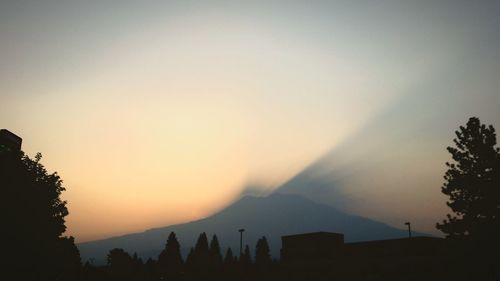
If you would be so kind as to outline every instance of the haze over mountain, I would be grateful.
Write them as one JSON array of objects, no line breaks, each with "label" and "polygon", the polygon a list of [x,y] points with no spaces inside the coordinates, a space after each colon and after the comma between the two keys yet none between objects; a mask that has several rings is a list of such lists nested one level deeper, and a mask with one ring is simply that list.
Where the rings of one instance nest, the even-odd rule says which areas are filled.
[{"label": "haze over mountain", "polygon": [[[500,117],[495,110],[500,104],[495,86],[482,81],[491,74],[475,77],[470,77],[470,67],[477,67],[478,61],[471,61],[467,66],[462,62],[454,62],[458,71],[453,74],[443,71],[438,71],[424,75],[421,82],[417,82],[415,87],[404,90],[404,94],[384,108],[354,132],[322,155],[278,188],[277,192],[301,195],[314,201],[332,206],[347,213],[365,216],[396,226],[405,221],[411,221],[419,230],[436,235],[443,235],[435,227],[435,223],[445,218],[449,210],[445,203],[447,198],[440,192],[446,167],[444,163],[451,159],[446,147],[450,145],[461,122],[465,122],[470,116],[478,116],[488,124],[500,124]],[[470,94],[480,88],[486,98],[480,99]],[[460,101],[450,107],[450,101]],[[462,85],[468,77],[470,83]]]},{"label": "haze over mountain", "polygon": [[[40,1],[2,1],[0,5],[0,118],[2,126],[23,137],[23,150],[30,156],[42,151],[47,169],[60,173],[65,183],[64,199],[71,203],[66,232],[80,242],[203,218],[227,205],[250,180],[275,188],[333,147],[336,161],[342,155],[361,156],[367,163],[351,157],[347,166],[330,174],[337,192],[361,199],[354,205],[342,203],[353,212],[396,225],[407,219],[419,226],[424,223],[419,214],[425,211],[426,231],[442,216],[443,200],[438,198],[446,152],[455,128],[473,115],[498,127],[500,103],[498,1],[445,0],[441,1],[322,1],[290,1],[274,0],[234,1],[124,0],[117,1]],[[349,198],[315,192],[309,195],[327,199],[334,205]],[[397,110],[383,118],[375,117],[393,105]],[[367,122],[380,125],[374,131],[367,132]],[[438,150],[443,155],[424,162]],[[425,171],[435,171],[430,181]],[[356,148],[347,152],[342,144]],[[408,103],[395,102],[408,96]],[[445,138],[435,137],[445,131]]]},{"label": "haze over mountain", "polygon": [[347,214],[332,207],[314,202],[301,196],[277,193],[264,197],[246,196],[219,212],[207,218],[187,223],[152,229],[141,233],[137,233],[96,241],[78,244],[83,260],[93,258],[96,263],[104,263],[107,252],[111,249],[119,247],[131,252],[136,252],[143,258],[151,257],[156,258],[164,246],[169,233],[173,231],[177,234],[184,254],[194,245],[198,236],[202,232],[206,232],[210,237],[215,233],[218,237],[223,249],[231,247],[234,253],[239,253],[239,236],[238,229],[244,228],[244,244],[248,244],[253,251],[257,239],[263,236],[267,236],[273,257],[279,257],[279,250],[281,246],[281,236],[306,232],[325,231],[344,233],[346,242],[406,237],[407,232],[370,219]]}]

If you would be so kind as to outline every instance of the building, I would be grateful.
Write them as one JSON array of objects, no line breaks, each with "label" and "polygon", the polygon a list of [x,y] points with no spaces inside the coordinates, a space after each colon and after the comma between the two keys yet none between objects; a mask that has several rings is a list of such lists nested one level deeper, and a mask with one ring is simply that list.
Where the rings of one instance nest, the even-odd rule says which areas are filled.
[{"label": "building", "polygon": [[[321,232],[282,236],[282,261],[281,265],[287,277],[282,280],[500,280],[495,278],[492,258],[477,255],[470,259],[470,250],[465,251],[459,241],[433,237],[418,237],[345,243],[342,234]],[[477,260],[475,264],[470,261]]]},{"label": "building", "polygon": [[309,233],[285,236],[282,236],[281,260],[285,262],[312,260],[328,260],[340,257],[344,254],[344,234],[325,232],[315,232],[313,233]]},{"label": "building", "polygon": [[346,251],[346,255],[354,257],[390,257],[413,256],[433,256],[441,254],[445,251],[445,239],[434,237],[414,237],[410,238],[393,239],[346,243],[345,245]]},{"label": "building", "polygon": [[301,234],[286,236],[282,236],[281,260],[285,262],[314,262],[344,258],[351,258],[355,259],[364,258],[388,258],[428,256],[439,256],[446,252],[446,242],[444,238],[428,237],[419,237],[383,240],[369,241],[350,243],[344,243],[344,235],[339,233],[319,232]]},{"label": "building", "polygon": [[21,150],[22,140],[23,139],[13,133],[5,129],[1,129],[0,132],[0,151],[7,150],[17,151]]}]

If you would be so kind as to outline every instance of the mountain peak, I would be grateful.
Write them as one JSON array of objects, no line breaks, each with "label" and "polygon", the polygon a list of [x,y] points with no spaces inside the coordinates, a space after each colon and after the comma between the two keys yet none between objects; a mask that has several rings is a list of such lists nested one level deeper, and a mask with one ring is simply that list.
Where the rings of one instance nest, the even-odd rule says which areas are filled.
[{"label": "mountain peak", "polygon": [[265,197],[247,195],[216,214],[200,220],[161,228],[157,228],[141,233],[130,234],[103,240],[78,244],[81,254],[84,259],[94,258],[96,262],[104,262],[107,252],[113,248],[123,248],[130,252],[136,252],[143,258],[156,258],[164,245],[168,235],[172,231],[176,233],[184,254],[194,245],[199,234],[205,232],[209,235],[217,234],[223,249],[230,247],[234,250],[239,248],[239,229],[244,228],[244,244],[248,244],[252,250],[259,237],[267,236],[273,257],[279,257],[279,250],[281,246],[281,236],[300,233],[325,231],[345,234],[346,242],[355,241],[375,240],[406,237],[407,232],[369,219],[350,215],[337,210],[329,206],[316,203],[299,195],[275,193]]}]

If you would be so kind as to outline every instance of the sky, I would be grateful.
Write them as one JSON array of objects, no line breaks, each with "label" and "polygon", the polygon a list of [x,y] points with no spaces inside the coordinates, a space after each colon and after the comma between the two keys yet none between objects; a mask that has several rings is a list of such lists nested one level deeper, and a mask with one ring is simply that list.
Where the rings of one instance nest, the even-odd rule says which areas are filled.
[{"label": "sky", "polygon": [[345,208],[352,212],[396,225],[409,216],[419,229],[437,235],[434,225],[447,211],[440,191],[445,162],[450,160],[444,147],[452,144],[453,132],[472,115],[500,129],[500,1],[194,1],[0,1],[0,127],[9,129],[23,138],[23,151],[32,156],[41,151],[46,169],[59,172],[67,189],[63,196],[68,202],[67,233],[81,242],[202,218],[226,206],[251,184],[261,186],[267,191],[275,189],[306,168],[320,164],[322,172],[331,175],[332,186],[340,180],[332,175],[351,175],[342,179],[342,190],[358,202]]}]

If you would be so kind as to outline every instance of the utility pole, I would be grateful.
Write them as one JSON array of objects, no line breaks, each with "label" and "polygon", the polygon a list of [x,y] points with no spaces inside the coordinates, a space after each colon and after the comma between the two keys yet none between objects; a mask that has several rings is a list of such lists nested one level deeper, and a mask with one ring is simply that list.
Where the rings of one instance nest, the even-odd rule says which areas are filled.
[{"label": "utility pole", "polygon": [[246,230],[244,229],[240,229],[238,230],[240,233],[240,259],[242,255],[242,249],[243,245],[242,240],[243,242],[243,232]]},{"label": "utility pole", "polygon": [[410,239],[412,238],[411,227],[411,223],[409,222],[405,222],[405,225],[409,226],[408,227],[408,234]]}]

